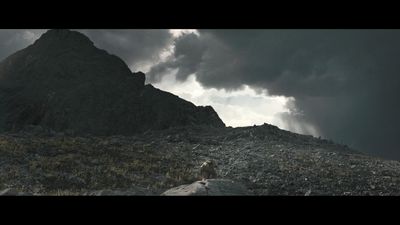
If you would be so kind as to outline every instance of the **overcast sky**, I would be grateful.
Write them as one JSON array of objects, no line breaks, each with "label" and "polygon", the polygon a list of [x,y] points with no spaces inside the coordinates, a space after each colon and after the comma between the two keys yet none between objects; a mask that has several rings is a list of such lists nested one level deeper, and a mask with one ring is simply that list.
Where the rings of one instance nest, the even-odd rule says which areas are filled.
[{"label": "overcast sky", "polygon": [[[266,122],[291,131],[324,137],[379,156],[400,159],[397,136],[400,123],[398,117],[400,110],[398,99],[400,83],[400,30],[395,30],[79,30],[91,38],[95,45],[123,58],[133,72],[140,70],[146,73],[148,82],[159,88],[173,93],[198,105],[212,105],[227,126],[249,126]],[[41,35],[45,30],[0,30],[0,60],[19,49],[26,47]]]}]

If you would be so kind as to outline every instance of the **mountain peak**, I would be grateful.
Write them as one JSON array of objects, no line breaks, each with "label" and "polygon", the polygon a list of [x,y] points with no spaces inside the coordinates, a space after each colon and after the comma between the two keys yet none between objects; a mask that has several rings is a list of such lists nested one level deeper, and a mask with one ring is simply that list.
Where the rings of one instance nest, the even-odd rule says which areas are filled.
[{"label": "mountain peak", "polygon": [[31,125],[46,127],[56,131],[63,131],[72,130],[78,134],[94,134],[99,135],[130,134],[152,130],[163,129],[175,126],[198,125],[206,125],[218,127],[226,126],[213,109],[196,106],[174,95],[145,85],[145,74],[141,72],[133,73],[122,59],[96,47],[88,37],[76,31],[64,30],[49,30],[44,34],[32,45],[6,58],[0,65],[0,131],[19,131]]},{"label": "mountain peak", "polygon": [[50,30],[49,30],[45,33],[37,40],[36,39],[35,45],[40,45],[45,44],[49,45],[54,44],[60,45],[58,44],[68,44],[72,46],[75,45],[81,46],[84,45],[93,46],[94,44],[93,43],[88,37],[81,33],[76,31],[72,31],[67,29],[52,29]]}]

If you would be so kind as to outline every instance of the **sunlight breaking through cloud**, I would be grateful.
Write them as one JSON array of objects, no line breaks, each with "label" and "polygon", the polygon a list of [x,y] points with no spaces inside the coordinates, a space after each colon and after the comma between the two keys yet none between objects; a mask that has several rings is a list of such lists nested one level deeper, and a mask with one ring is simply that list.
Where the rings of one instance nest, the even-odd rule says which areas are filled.
[{"label": "sunlight breaking through cloud", "polygon": [[164,76],[160,82],[152,84],[156,87],[172,93],[197,105],[210,105],[215,109],[227,126],[237,127],[242,126],[260,125],[264,123],[270,123],[282,128],[287,128],[286,124],[281,120],[279,115],[282,113],[288,113],[289,111],[286,107],[289,98],[282,96],[270,96],[265,92],[257,92],[245,84],[242,89],[234,91],[218,90],[213,88],[211,89],[205,89],[196,79],[195,75],[191,75],[186,81],[182,82],[177,81],[175,77],[176,70],[171,74]]}]

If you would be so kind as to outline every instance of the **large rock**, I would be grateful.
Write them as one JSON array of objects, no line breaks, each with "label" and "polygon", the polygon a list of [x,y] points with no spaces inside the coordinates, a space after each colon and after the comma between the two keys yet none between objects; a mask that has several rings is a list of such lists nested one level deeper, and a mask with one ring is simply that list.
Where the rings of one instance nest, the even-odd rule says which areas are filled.
[{"label": "large rock", "polygon": [[168,196],[193,196],[200,195],[207,196],[205,195],[216,196],[220,196],[243,195],[249,195],[250,193],[245,186],[239,183],[226,179],[207,179],[209,180],[199,181],[195,182],[189,185],[182,185],[168,190],[161,195]]},{"label": "large rock", "polygon": [[29,125],[35,125],[58,132],[70,130],[76,135],[88,133],[102,135],[122,134],[127,135],[152,129],[162,129],[175,126],[196,125],[207,125],[217,127],[225,126],[217,114],[210,106],[204,107],[198,107],[174,95],[145,84],[145,74],[140,72],[132,73],[126,64],[118,57],[96,47],[91,40],[79,32],[66,30],[50,30],[44,34],[33,44],[8,57],[0,63],[0,131],[18,131]]}]

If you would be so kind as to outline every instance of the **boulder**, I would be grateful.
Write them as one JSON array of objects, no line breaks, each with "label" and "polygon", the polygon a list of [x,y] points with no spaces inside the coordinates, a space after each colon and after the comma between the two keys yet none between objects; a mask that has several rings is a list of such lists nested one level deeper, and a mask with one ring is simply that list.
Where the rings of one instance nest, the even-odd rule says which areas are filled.
[{"label": "boulder", "polygon": [[182,185],[168,190],[161,195],[165,196],[222,196],[245,195],[249,195],[250,193],[245,186],[239,183],[226,179],[208,179],[203,181],[197,181],[191,184],[187,185]]}]

